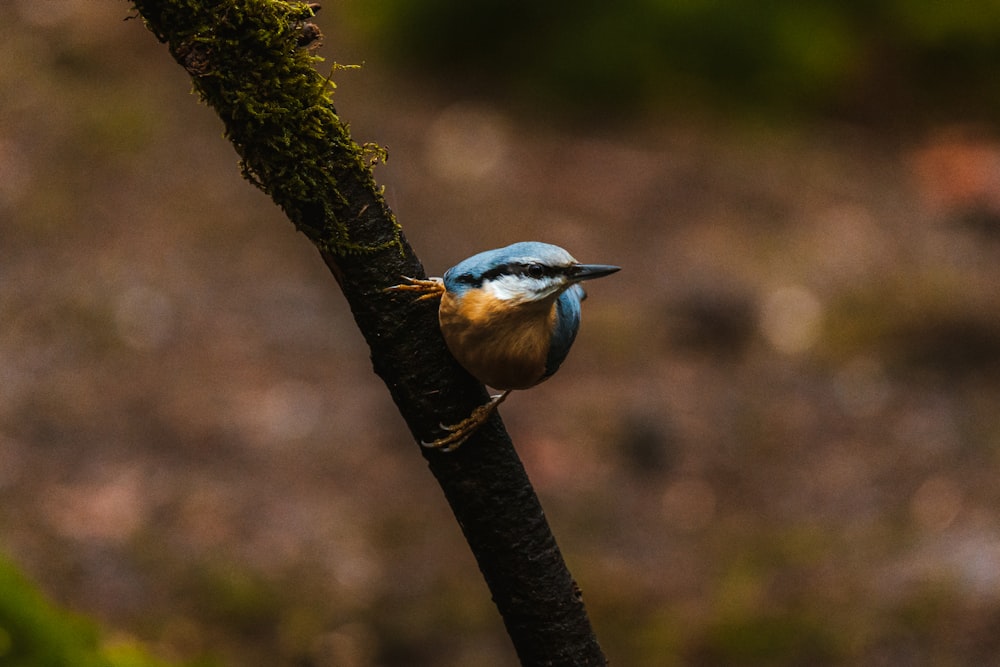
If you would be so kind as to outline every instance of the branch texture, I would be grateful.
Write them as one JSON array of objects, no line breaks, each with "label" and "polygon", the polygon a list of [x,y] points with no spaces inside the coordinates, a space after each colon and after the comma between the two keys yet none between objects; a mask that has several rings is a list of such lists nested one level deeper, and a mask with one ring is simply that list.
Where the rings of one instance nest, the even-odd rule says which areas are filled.
[{"label": "branch texture", "polygon": [[[375,184],[370,167],[381,155],[356,145],[333,107],[333,83],[315,70],[317,59],[306,47],[318,36],[310,4],[280,0],[132,0],[147,26],[189,73],[200,98],[217,111],[239,156],[244,176],[267,193],[317,248],[344,292],[358,326],[370,346],[374,370],[383,380],[416,440],[433,440],[441,423],[456,423],[488,399],[485,389],[460,368],[447,351],[437,325],[436,306],[383,292],[403,275],[421,278],[426,274]],[[563,561],[536,495],[497,415],[454,453],[421,450],[444,492],[481,569],[523,665],[602,665],[607,664],[593,633],[578,590]]]}]

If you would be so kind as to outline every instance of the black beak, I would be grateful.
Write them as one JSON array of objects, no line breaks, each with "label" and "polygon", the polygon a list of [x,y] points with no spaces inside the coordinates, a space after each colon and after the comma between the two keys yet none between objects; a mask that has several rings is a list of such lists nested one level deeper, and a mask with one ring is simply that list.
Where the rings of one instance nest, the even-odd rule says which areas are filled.
[{"label": "black beak", "polygon": [[611,265],[589,264],[577,264],[570,267],[567,273],[572,282],[576,282],[593,279],[609,275],[620,270],[620,267]]}]

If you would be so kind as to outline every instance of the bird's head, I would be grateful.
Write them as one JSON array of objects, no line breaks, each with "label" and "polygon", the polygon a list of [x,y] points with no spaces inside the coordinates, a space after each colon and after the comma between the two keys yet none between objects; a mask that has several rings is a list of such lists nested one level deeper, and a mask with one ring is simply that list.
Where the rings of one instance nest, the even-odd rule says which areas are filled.
[{"label": "bird's head", "polygon": [[513,305],[537,302],[549,302],[563,292],[579,282],[608,275],[619,270],[618,266],[579,263],[565,250],[557,246],[539,242],[521,242],[497,249],[482,252],[464,260],[447,271],[443,278],[446,290],[458,296],[470,290],[487,290],[492,297]]}]

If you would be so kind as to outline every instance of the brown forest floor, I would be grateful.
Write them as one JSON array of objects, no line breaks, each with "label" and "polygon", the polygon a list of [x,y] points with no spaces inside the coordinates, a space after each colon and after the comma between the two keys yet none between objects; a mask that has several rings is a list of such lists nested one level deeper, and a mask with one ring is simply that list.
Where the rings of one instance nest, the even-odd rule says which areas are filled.
[{"label": "brown forest floor", "polygon": [[[388,145],[392,160],[376,171],[406,232],[432,273],[482,249],[528,238],[558,243],[584,261],[620,264],[624,271],[591,287],[580,337],[566,365],[550,383],[513,396],[501,409],[614,664],[1000,665],[1000,261],[1000,148],[983,129],[943,129],[906,142],[835,124],[789,128],[685,122],[563,129],[393,79],[373,66],[341,77],[338,108],[360,139]],[[195,104],[186,75],[120,3],[23,3],[0,6],[0,11],[0,368],[0,546],[56,599],[148,642],[166,657],[217,655],[228,665],[514,665],[512,652],[458,529],[371,365],[345,304],[314,249],[263,195],[239,178],[234,155],[210,110]]]}]

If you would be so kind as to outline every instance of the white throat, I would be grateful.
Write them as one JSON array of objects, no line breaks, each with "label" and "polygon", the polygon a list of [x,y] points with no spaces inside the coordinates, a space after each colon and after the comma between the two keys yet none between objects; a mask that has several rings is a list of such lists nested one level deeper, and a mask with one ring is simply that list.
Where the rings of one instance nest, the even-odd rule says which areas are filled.
[{"label": "white throat", "polygon": [[538,278],[504,275],[483,284],[483,289],[488,291],[490,295],[499,300],[515,303],[540,301],[559,293],[564,286],[561,280],[549,277]]}]

